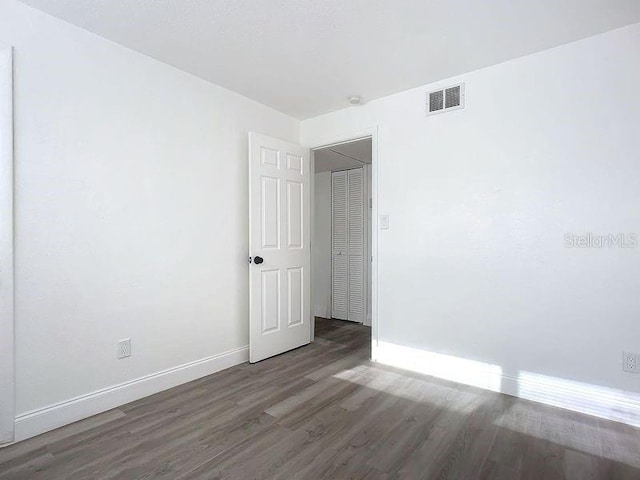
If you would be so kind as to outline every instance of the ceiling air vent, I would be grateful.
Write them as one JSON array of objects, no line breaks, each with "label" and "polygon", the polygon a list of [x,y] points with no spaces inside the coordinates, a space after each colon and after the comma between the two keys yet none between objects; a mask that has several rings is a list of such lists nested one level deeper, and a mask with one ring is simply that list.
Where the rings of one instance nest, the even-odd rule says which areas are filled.
[{"label": "ceiling air vent", "polygon": [[460,84],[427,93],[427,115],[431,115],[448,111],[464,108],[464,84]]}]

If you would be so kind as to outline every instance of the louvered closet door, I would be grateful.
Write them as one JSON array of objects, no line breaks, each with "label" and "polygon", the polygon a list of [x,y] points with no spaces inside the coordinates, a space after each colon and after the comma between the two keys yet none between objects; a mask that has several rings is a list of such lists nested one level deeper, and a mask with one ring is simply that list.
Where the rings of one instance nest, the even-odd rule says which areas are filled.
[{"label": "louvered closet door", "polygon": [[348,200],[347,191],[347,171],[341,171],[332,173],[332,317],[344,320],[348,319],[349,292],[348,277],[348,217],[347,204]]},{"label": "louvered closet door", "polygon": [[364,262],[365,243],[364,226],[364,172],[362,168],[348,170],[348,233],[349,243],[348,247],[349,265],[348,273],[349,281],[349,294],[348,321],[363,322],[365,318],[365,299]]},{"label": "louvered closet door", "polygon": [[340,319],[358,322],[363,322],[366,314],[365,297],[364,253],[365,249],[364,212],[364,172],[362,168],[332,173],[332,240],[333,244],[332,273],[332,317]]}]

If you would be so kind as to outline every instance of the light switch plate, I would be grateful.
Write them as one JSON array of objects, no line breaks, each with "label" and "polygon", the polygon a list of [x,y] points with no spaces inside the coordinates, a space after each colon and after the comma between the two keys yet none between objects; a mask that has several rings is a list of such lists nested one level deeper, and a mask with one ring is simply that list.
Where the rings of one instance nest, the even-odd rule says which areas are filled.
[{"label": "light switch plate", "polygon": [[386,215],[380,215],[379,219],[380,221],[380,228],[381,230],[385,230],[389,229],[389,215],[385,214]]}]

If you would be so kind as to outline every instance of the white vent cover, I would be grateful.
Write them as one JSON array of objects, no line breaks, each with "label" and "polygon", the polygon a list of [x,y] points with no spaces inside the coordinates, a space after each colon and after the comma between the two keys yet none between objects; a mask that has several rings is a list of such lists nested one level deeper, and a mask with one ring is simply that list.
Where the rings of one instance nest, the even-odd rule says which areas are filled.
[{"label": "white vent cover", "polygon": [[431,115],[464,108],[464,83],[463,83],[442,89],[430,92],[427,94],[426,111],[427,115]]}]

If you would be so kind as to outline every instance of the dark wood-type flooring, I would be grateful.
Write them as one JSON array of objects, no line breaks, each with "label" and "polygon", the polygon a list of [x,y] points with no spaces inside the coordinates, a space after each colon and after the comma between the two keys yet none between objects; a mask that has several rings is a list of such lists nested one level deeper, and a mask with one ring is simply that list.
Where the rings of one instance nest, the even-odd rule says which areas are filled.
[{"label": "dark wood-type flooring", "polygon": [[369,329],[353,323],[317,319],[316,343],[253,365],[243,364],[0,450],[0,479],[59,480],[90,479],[94,480],[165,479],[173,480],[220,479],[532,479],[640,479],[640,429],[379,365],[369,361]]}]

